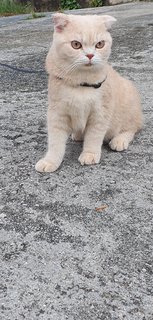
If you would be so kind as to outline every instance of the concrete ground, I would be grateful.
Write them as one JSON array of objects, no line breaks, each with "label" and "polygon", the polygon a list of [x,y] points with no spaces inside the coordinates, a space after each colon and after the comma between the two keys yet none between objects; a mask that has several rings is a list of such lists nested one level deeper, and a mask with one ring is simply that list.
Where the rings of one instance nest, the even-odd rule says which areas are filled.
[{"label": "concrete ground", "polygon": [[[153,3],[145,2],[85,10],[80,13],[104,13],[111,14],[119,20],[112,30],[113,44],[111,62],[118,71],[135,82],[141,93],[145,122],[143,131],[139,134],[126,152],[119,153],[111,151],[106,145],[103,149],[103,156],[99,165],[82,167],[77,160],[82,148],[81,144],[69,140],[63,164],[57,172],[50,174],[40,174],[35,171],[35,162],[45,153],[47,140],[46,125],[47,93],[47,76],[44,70],[44,62],[50,43],[53,29],[50,14],[46,14],[45,18],[28,20],[26,16],[0,18],[0,70],[1,168],[1,231],[0,235],[1,241],[1,304],[0,319],[5,320],[128,320],[153,320],[153,240],[152,229],[153,197],[153,113],[152,109],[153,93],[152,82],[153,78]],[[97,212],[96,207],[106,206]]]}]

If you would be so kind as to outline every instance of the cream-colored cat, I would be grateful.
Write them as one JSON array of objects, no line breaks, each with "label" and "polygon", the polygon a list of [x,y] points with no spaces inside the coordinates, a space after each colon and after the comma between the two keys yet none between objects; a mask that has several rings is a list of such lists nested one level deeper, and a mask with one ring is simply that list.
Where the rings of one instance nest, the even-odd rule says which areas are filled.
[{"label": "cream-colored cat", "polygon": [[108,59],[111,51],[112,39],[108,31],[113,23],[117,20],[110,16],[106,16],[88,15],[84,16],[74,15],[67,15],[60,13],[54,14],[54,31],[53,42],[46,60],[46,65],[49,76],[49,82],[48,86],[49,96],[48,121],[48,150],[45,156],[36,165],[36,170],[42,172],[52,172],[58,169],[64,157],[66,142],[71,133],[74,140],[84,140],[83,146],[83,150],[78,160],[83,165],[89,165],[99,163],[101,156],[101,148],[104,140],[108,141],[109,145],[112,150],[120,151],[125,150],[133,139],[134,135],[142,126],[142,115],[139,96],[136,89],[130,81],[123,78],[108,64]]}]

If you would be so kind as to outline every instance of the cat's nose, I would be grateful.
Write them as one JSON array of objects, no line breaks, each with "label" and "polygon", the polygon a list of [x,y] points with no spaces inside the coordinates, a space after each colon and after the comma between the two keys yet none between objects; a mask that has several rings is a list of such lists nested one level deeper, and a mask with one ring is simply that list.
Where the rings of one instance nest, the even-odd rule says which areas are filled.
[{"label": "cat's nose", "polygon": [[86,56],[91,60],[94,56],[94,54],[87,54]]}]

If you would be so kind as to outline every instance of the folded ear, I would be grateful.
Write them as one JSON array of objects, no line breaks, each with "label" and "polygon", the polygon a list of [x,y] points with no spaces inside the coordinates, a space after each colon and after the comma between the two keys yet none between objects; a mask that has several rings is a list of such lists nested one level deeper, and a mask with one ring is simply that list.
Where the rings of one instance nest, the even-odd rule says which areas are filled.
[{"label": "folded ear", "polygon": [[117,21],[114,17],[107,15],[103,15],[105,16],[100,16],[102,17],[102,21],[103,21],[107,29],[107,30],[111,29],[112,24]]},{"label": "folded ear", "polygon": [[55,31],[60,33],[61,32],[62,32],[68,23],[68,16],[62,13],[55,13],[57,14],[53,14],[53,21],[55,29]]}]

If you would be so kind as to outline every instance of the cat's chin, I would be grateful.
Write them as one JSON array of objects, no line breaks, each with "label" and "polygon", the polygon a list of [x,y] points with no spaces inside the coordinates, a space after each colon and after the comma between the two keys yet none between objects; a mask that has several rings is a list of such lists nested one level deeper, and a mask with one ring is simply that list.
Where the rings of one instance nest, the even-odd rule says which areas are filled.
[{"label": "cat's chin", "polygon": [[87,63],[89,64],[85,64],[81,66],[81,69],[84,71],[88,71],[86,70],[94,72],[95,71],[99,70],[100,66],[97,64],[91,63]]},{"label": "cat's chin", "polygon": [[84,65],[86,66],[84,67],[93,67],[93,64],[89,63]]}]

